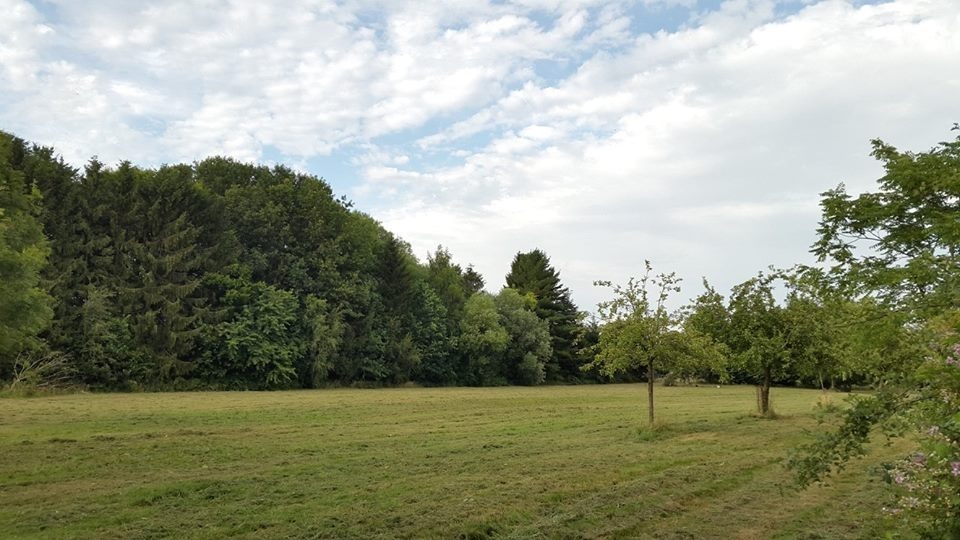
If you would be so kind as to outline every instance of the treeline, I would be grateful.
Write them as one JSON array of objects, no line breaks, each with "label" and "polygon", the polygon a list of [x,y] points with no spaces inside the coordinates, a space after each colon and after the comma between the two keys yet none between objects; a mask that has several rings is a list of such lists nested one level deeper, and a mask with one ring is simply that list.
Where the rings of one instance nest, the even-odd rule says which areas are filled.
[{"label": "treeline", "polygon": [[[539,250],[517,254],[497,295],[484,291],[484,279],[469,266],[458,265],[443,246],[419,262],[406,243],[334,193],[324,180],[280,166],[268,168],[217,157],[191,164],[146,169],[124,162],[113,168],[92,159],[81,171],[63,162],[52,150],[0,133],[0,381],[39,375],[49,365],[56,379],[102,389],[309,388],[331,385],[485,385],[635,381],[667,376],[666,383],[679,379],[758,384],[768,392],[771,384],[829,386],[866,382],[899,358],[895,350],[905,339],[903,321],[881,316],[876,324],[852,326],[843,321],[870,318],[872,301],[831,293],[812,272],[762,274],[733,289],[728,300],[711,288],[679,313],[667,313],[662,301],[678,288],[676,280],[650,277],[614,291],[616,299],[602,308],[599,321],[579,312],[547,255]],[[773,282],[781,279],[789,293],[785,303],[775,302]],[[647,298],[647,285],[659,284],[659,298]]]},{"label": "treeline", "polygon": [[337,199],[325,181],[281,166],[268,168],[215,157],[193,164],[144,169],[125,162],[112,169],[93,159],[80,171],[64,163],[52,150],[0,133],[0,242],[1,331],[0,378],[10,380],[24,360],[54,351],[63,354],[72,380],[97,388],[271,388],[314,387],[332,384],[399,384],[411,381],[435,385],[533,384],[582,381],[585,343],[590,337],[548,257],[539,250],[518,254],[507,277],[507,287],[494,296],[483,291],[483,278],[471,268],[456,264],[448,250],[440,247],[421,264],[407,244],[343,199]]}]

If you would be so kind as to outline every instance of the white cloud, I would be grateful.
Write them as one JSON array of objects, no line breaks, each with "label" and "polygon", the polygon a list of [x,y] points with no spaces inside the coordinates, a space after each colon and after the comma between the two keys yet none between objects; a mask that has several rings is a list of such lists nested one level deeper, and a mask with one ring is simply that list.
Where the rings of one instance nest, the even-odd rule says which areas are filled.
[{"label": "white cloud", "polygon": [[[491,103],[507,88],[530,75],[530,61],[565,54],[590,18],[582,3],[541,3],[535,8],[552,14],[545,23],[532,19],[524,6],[475,2],[426,7],[417,3],[398,4],[383,11],[378,4],[350,3],[343,5],[307,0],[276,6],[261,2],[235,0],[202,3],[180,1],[140,8],[125,2],[52,2],[56,14],[47,27],[38,11],[24,2],[15,2],[6,21],[10,29],[0,47],[0,65],[21,85],[11,85],[14,94],[5,97],[7,127],[33,135],[50,135],[9,114],[12,108],[41,110],[46,106],[36,94],[37,87],[55,87],[59,82],[47,71],[51,64],[61,64],[99,80],[101,97],[120,109],[139,109],[141,96],[121,91],[133,87],[148,88],[160,99],[150,113],[165,129],[150,136],[176,158],[195,158],[210,152],[224,152],[242,158],[256,158],[267,144],[294,158],[309,157],[423,125],[432,120]],[[99,142],[72,130],[47,141],[60,145],[97,148]],[[139,129],[120,114],[92,121],[103,125],[101,131],[115,130],[118,123]],[[143,157],[132,144],[111,149],[110,154]],[[55,110],[70,97],[61,94],[45,93]],[[44,41],[36,34],[55,30],[58,39]]]},{"label": "white cloud", "polygon": [[[424,147],[451,145],[476,133],[503,133],[459,165],[431,173],[419,181],[419,190],[407,191],[419,213],[437,185],[449,186],[448,178],[460,178],[461,188],[435,202],[449,211],[433,217],[433,231],[454,231],[468,209],[482,209],[484,215],[470,215],[471,238],[434,233],[427,242],[418,242],[419,226],[406,227],[411,215],[395,204],[386,215],[386,224],[409,237],[421,252],[439,241],[476,262],[487,275],[498,277],[509,260],[498,246],[510,246],[508,251],[543,246],[559,265],[581,305],[591,308],[598,298],[589,285],[596,278],[627,279],[649,257],[661,270],[680,270],[693,294],[703,274],[727,287],[770,264],[784,266],[807,261],[818,215],[817,194],[843,180],[856,189],[868,188],[880,173],[868,156],[868,139],[880,135],[899,145],[923,149],[939,139],[960,111],[953,98],[960,87],[960,7],[951,2],[903,2],[857,7],[834,1],[819,3],[785,19],[773,20],[771,2],[729,3],[724,11],[704,16],[698,24],[675,32],[643,37],[619,55],[600,52],[583,64],[575,74],[552,87],[529,83],[449,129],[420,141]],[[544,148],[519,135],[551,127],[567,135],[561,143]]]},{"label": "white cloud", "polygon": [[0,82],[11,91],[15,91],[30,87],[35,81],[36,64],[38,63],[37,51],[53,32],[52,28],[42,23],[39,15],[32,6],[24,2],[13,0],[9,0],[4,4],[0,4],[0,9],[3,9],[4,16],[0,19],[0,33],[3,37],[0,41]]}]

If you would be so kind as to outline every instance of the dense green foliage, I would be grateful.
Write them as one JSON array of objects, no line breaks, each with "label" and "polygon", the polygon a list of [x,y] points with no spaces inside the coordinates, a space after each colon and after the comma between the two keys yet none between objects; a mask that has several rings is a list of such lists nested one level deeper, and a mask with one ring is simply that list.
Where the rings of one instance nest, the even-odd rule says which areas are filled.
[{"label": "dense green foliage", "polygon": [[960,209],[960,136],[952,141],[943,142],[927,152],[917,153],[900,151],[879,139],[872,141],[873,156],[882,163],[885,173],[878,183],[879,190],[851,197],[842,185],[823,194],[821,204],[823,215],[818,232],[820,237],[813,250],[824,261],[829,259],[838,278],[859,292],[876,295],[891,304],[936,313],[945,309],[956,309],[960,303],[957,292],[960,288],[960,220],[958,216]]},{"label": "dense green foliage", "polygon": [[[335,195],[326,181],[279,166],[271,168],[212,157],[194,164],[144,169],[125,162],[112,169],[93,159],[81,172],[67,165],[48,149],[2,134],[2,232],[0,256],[6,302],[1,314],[0,377],[9,380],[24,357],[31,362],[51,352],[62,353],[73,381],[94,388],[285,388],[336,385],[394,385],[412,381],[428,385],[485,385],[648,380],[667,374],[668,379],[746,382],[760,385],[762,410],[771,384],[827,385],[870,382],[896,357],[903,338],[903,322],[878,316],[872,330],[833,331],[857,315],[886,309],[824,285],[834,274],[813,279],[810,271],[792,274],[787,305],[774,304],[769,282],[781,273],[751,280],[735,289],[728,303],[711,288],[682,313],[666,313],[662,297],[648,300],[636,283],[613,292],[633,294],[641,305],[628,314],[621,299],[600,306],[601,320],[590,322],[577,309],[547,254],[538,249],[515,255],[503,291],[493,297],[483,290],[483,278],[469,266],[464,269],[442,245],[421,264],[403,241]],[[871,341],[880,335],[888,346],[880,349]],[[674,279],[660,293],[675,292]]]},{"label": "dense green foliage", "polygon": [[548,323],[554,358],[546,364],[546,378],[551,381],[576,381],[581,375],[575,344],[579,330],[577,309],[570,298],[570,291],[561,284],[558,271],[551,265],[549,257],[541,250],[537,249],[529,252],[516,254],[506,278],[506,286],[515,290],[522,294],[532,294],[536,302],[536,314]]},{"label": "dense green foliage", "polygon": [[[898,503],[888,510],[929,538],[957,538],[960,532],[960,295],[960,136],[923,153],[902,152],[878,140],[873,143],[875,157],[883,163],[886,174],[879,182],[879,190],[851,199],[841,187],[823,194],[820,239],[814,248],[823,261],[833,262],[829,277],[834,290],[854,290],[875,320],[883,317],[884,322],[865,321],[860,332],[883,348],[882,361],[870,365],[878,390],[875,394],[859,398],[841,415],[835,430],[825,432],[799,450],[790,463],[803,485],[818,481],[826,475],[843,468],[849,459],[864,454],[871,434],[877,428],[889,435],[906,435],[919,441],[920,451],[888,467],[887,479],[900,496]],[[848,340],[855,349],[864,339]]]},{"label": "dense green foliage", "polygon": [[505,285],[495,296],[483,290],[483,278],[468,265],[465,270],[442,245],[421,264],[405,242],[334,194],[326,181],[280,166],[269,168],[213,157],[194,164],[145,169],[126,162],[112,168],[92,159],[81,172],[64,163],[53,152],[0,132],[0,378],[11,389],[47,379],[106,389],[275,389],[346,385],[529,385],[611,380],[647,382],[649,422],[653,424],[655,379],[756,384],[758,412],[772,418],[771,387],[781,385],[844,388],[869,385],[875,392],[854,398],[849,407],[827,407],[840,415],[835,428],[801,448],[789,462],[802,484],[816,482],[866,451],[871,433],[879,426],[886,434],[918,438],[921,451],[887,467],[887,480],[902,497],[890,510],[930,537],[960,535],[960,235],[960,136],[923,153],[904,152],[875,140],[873,154],[886,169],[877,191],[851,197],[842,185],[823,194],[819,241],[812,247],[823,266],[764,271],[734,287],[727,299],[704,281],[705,291],[679,312],[667,310],[667,299],[681,289],[675,274],[645,275],[612,288],[613,298],[598,305],[599,322],[578,311],[548,256],[539,249],[515,255]]},{"label": "dense green foliage", "polygon": [[598,352],[594,365],[603,373],[611,376],[626,372],[645,370],[648,393],[648,423],[654,424],[654,384],[657,369],[669,371],[674,374],[691,375],[706,371],[716,371],[721,368],[723,351],[716,346],[713,340],[689,327],[683,328],[678,314],[669,312],[665,304],[671,293],[680,292],[679,279],[672,273],[653,276],[651,264],[646,260],[646,271],[639,279],[631,278],[626,285],[614,285],[610,282],[598,281],[597,285],[611,288],[615,298],[600,304],[600,314],[605,323],[600,329]]},{"label": "dense green foliage", "polygon": [[41,222],[38,218],[40,196],[37,188],[25,181],[22,173],[14,168],[13,164],[24,159],[18,148],[9,141],[0,139],[0,300],[0,379],[10,377],[16,357],[37,347],[36,334],[47,326],[51,317],[50,298],[40,286],[40,272],[46,263],[49,251],[48,243],[43,234]]},{"label": "dense green foliage", "polygon": [[769,276],[761,274],[733,288],[730,303],[730,331],[728,345],[736,360],[739,369],[759,385],[758,411],[762,414],[768,414],[770,410],[769,394],[775,371],[784,371],[789,367],[791,358],[788,335],[792,328],[788,326],[783,307],[777,305],[774,298]]},{"label": "dense green foliage", "polygon": [[509,336],[509,344],[504,352],[505,370],[509,383],[525,385],[534,385],[544,382],[546,375],[546,367],[552,356],[551,338],[548,321],[539,318],[535,312],[537,303],[536,298],[531,294],[522,296],[514,289],[504,288],[495,299],[502,326]]},{"label": "dense green foliage", "polygon": [[483,278],[469,266],[464,270],[442,246],[421,265],[406,243],[335,195],[325,181],[281,167],[266,168],[215,157],[193,164],[144,169],[125,162],[112,169],[93,159],[82,171],[69,167],[50,150],[0,133],[0,289],[5,299],[0,312],[0,380],[13,378],[18,357],[63,352],[75,382],[97,388],[292,388],[334,384],[393,385],[413,381],[433,385],[535,384],[580,378],[580,365],[588,360],[573,343],[578,333],[577,311],[544,253],[537,251],[520,293],[507,288],[495,298],[483,291]]},{"label": "dense green foliage", "polygon": [[[460,266],[442,245],[420,263],[405,242],[334,194],[326,181],[279,166],[271,168],[212,157],[194,164],[143,169],[126,162],[112,169],[93,159],[81,172],[63,163],[52,151],[2,134],[0,263],[6,299],[0,317],[0,378],[12,378],[18,358],[63,352],[74,381],[95,388],[282,388],[336,385],[394,385],[412,381],[429,385],[486,385],[657,379],[758,384],[758,409],[768,413],[770,388],[778,384],[829,387],[884,383],[911,371],[923,354],[916,338],[916,321],[955,307],[957,252],[955,169],[958,143],[945,143],[925,154],[900,153],[878,141],[874,153],[888,168],[879,193],[850,198],[841,187],[825,194],[821,238],[814,251],[837,264],[825,270],[806,268],[761,274],[733,288],[728,299],[710,287],[681,312],[669,313],[634,283],[613,292],[647,302],[628,314],[622,299],[600,305],[601,321],[589,321],[577,310],[550,259],[541,249],[516,254],[502,292],[492,297],[473,268]],[[865,254],[854,244],[871,239],[877,243]],[[788,293],[783,301],[774,300],[779,287]],[[673,280],[660,293],[676,292]]]}]

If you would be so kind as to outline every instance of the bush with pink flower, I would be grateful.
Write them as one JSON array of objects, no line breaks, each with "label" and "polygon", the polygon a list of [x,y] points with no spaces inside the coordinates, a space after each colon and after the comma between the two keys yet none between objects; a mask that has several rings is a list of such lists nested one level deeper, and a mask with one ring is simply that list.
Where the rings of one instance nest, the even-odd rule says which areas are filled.
[{"label": "bush with pink flower", "polygon": [[915,425],[924,426],[919,437],[920,451],[889,466],[886,476],[898,495],[898,503],[887,510],[910,523],[914,529],[936,537],[941,533],[948,537],[960,537],[960,447],[960,376],[960,344],[955,344],[948,348],[944,359],[930,358],[917,371],[918,390],[911,399],[913,403],[903,412]]},{"label": "bush with pink flower", "polygon": [[880,431],[890,436],[899,435],[915,437],[918,445],[917,451],[885,466],[885,478],[895,494],[895,504],[886,508],[887,513],[897,516],[898,523],[928,538],[960,538],[960,344],[954,344],[927,358],[906,380],[878,390],[874,395],[855,398],[850,408],[843,412],[843,420],[837,430],[820,434],[815,441],[802,447],[791,458],[789,463],[801,485],[817,482],[827,475],[841,469],[850,458],[864,454],[871,432]]}]

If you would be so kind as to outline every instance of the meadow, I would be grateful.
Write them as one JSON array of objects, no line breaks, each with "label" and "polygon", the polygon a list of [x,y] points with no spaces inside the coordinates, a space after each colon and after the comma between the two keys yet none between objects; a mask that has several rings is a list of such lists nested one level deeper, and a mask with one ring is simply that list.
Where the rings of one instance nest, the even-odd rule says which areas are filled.
[{"label": "meadow", "polygon": [[567,387],[442,388],[354,389],[282,392],[83,394],[0,400],[0,538],[604,538],[874,538],[896,525],[880,510],[887,498],[877,464],[906,449],[880,446],[870,458],[856,462],[826,485],[797,492],[782,464],[789,449],[805,439],[804,429],[815,428],[819,390],[773,389],[773,405],[780,417],[772,421],[754,416],[755,396],[753,387],[657,387],[659,430],[645,429],[644,385],[598,385]]}]

